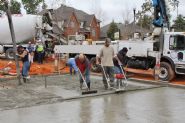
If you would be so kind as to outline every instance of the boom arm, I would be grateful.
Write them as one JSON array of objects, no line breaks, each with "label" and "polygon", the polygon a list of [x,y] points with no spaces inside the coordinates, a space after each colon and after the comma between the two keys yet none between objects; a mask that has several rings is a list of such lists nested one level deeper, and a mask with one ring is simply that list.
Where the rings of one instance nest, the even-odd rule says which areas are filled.
[{"label": "boom arm", "polygon": [[167,8],[168,10],[167,5],[168,4],[167,0],[152,0],[153,4],[152,4],[154,8],[154,18],[153,22],[154,26],[158,27],[169,28],[169,24],[168,13]]}]

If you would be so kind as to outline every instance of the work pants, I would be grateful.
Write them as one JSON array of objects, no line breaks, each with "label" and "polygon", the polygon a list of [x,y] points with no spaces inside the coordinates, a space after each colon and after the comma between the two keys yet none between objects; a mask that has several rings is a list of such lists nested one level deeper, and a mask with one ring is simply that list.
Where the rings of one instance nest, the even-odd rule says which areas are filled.
[{"label": "work pants", "polygon": [[28,74],[30,67],[30,62],[28,61],[24,61],[26,62],[23,62],[22,72],[22,76],[25,77],[29,76],[28,75]]},{"label": "work pants", "polygon": [[[107,84],[108,80],[107,79],[109,79],[110,80],[110,84],[113,84],[114,83],[114,69],[113,66],[103,66],[104,69],[104,73],[103,70],[102,71],[103,72],[103,84],[104,84],[106,90],[108,88],[108,84]],[[105,74],[106,74],[106,77],[105,77]],[[106,78],[108,78],[106,79]]]}]

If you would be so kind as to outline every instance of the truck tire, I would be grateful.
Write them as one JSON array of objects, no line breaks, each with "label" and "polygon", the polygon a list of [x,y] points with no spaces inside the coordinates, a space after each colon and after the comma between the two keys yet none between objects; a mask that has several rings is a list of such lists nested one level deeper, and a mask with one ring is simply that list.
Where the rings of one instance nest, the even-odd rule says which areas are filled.
[{"label": "truck tire", "polygon": [[93,59],[92,57],[90,61],[91,65],[91,71],[93,72],[100,73],[101,71],[101,66],[98,66],[96,63],[96,58],[94,56]]},{"label": "truck tire", "polygon": [[163,81],[170,81],[175,77],[175,73],[173,69],[172,68],[172,67],[169,63],[165,62],[161,62],[160,69],[159,78]]},{"label": "truck tire", "polygon": [[13,48],[10,48],[6,50],[5,57],[8,59],[14,59],[14,55]]}]

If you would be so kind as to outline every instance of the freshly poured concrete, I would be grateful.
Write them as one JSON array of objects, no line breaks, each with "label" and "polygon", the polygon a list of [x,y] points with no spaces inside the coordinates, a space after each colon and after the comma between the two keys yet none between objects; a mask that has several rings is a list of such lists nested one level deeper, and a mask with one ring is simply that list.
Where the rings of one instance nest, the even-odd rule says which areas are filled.
[{"label": "freshly poured concrete", "polygon": [[60,103],[50,104],[39,106],[9,110],[5,110],[0,112],[0,123],[184,123],[185,111],[185,89],[180,89],[165,87],[161,87],[163,88],[158,88],[154,89],[137,91],[127,92],[120,94],[115,94],[103,96],[94,97],[65,101]]},{"label": "freshly poured concrete", "polygon": [[[10,109],[26,107],[41,105],[46,104],[50,104],[60,102],[65,100],[66,99],[78,98],[82,96],[81,94],[82,92],[79,87],[79,83],[78,76],[62,75],[58,76],[51,76],[46,78],[46,82],[44,77],[32,77],[29,83],[25,83],[21,86],[16,86],[17,80],[11,80],[3,82],[0,82],[1,87],[0,92],[0,111]],[[114,90],[105,90],[103,85],[102,82],[102,78],[97,76],[91,76],[91,86],[93,90],[98,90],[98,95],[114,93]],[[157,87],[161,87],[161,85],[157,85],[145,84],[134,82],[128,82],[128,87],[127,85],[126,91],[132,90],[143,89],[153,88]]]}]

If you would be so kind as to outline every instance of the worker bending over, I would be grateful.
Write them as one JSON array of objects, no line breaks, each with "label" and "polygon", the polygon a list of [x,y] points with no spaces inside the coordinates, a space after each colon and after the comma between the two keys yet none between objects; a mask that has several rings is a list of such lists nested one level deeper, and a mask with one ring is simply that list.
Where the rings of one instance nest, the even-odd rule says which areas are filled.
[{"label": "worker bending over", "polygon": [[82,73],[82,76],[80,75],[79,74],[80,78],[79,76],[80,80],[80,87],[82,90],[83,80],[84,82],[84,79],[87,84],[89,91],[90,89],[90,62],[89,61],[84,54],[81,54],[77,56],[76,55],[75,60],[76,64],[80,71],[78,71]]},{"label": "worker bending over", "polygon": [[[70,68],[70,75],[72,75],[74,73],[74,76],[78,71],[78,70],[75,60],[75,58],[69,58],[67,62],[67,66],[71,67]],[[74,72],[73,72],[73,71],[74,71]]]}]

